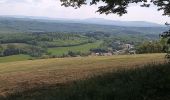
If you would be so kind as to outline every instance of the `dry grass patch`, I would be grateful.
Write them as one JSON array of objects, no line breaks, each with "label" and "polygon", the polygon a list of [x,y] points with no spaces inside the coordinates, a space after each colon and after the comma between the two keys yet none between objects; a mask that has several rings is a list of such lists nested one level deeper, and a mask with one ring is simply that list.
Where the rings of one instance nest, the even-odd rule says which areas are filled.
[{"label": "dry grass patch", "polygon": [[139,66],[154,62],[159,63],[165,62],[164,61],[164,55],[166,54],[145,54],[143,55],[123,55],[119,56],[99,57],[91,57],[93,56],[87,57],[66,58],[45,59],[41,60],[27,61],[22,61],[6,63],[1,63],[0,66],[0,92],[3,96],[7,93],[18,91],[22,91],[25,89],[30,89],[38,86],[51,85],[59,84],[75,80],[89,77],[95,74],[100,74],[104,72],[107,72],[114,69],[116,70],[122,68],[130,68],[139,67]]}]

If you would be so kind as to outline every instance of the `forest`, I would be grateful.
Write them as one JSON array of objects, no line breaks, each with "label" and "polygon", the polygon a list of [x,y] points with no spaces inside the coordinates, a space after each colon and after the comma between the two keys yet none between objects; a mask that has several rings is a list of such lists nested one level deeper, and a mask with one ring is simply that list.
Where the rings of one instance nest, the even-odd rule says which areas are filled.
[{"label": "forest", "polygon": [[[0,33],[0,56],[2,57],[16,55],[25,54],[23,55],[28,55],[34,58],[46,58],[63,57],[74,56],[72,57],[79,56],[85,56],[89,55],[93,52],[98,53],[105,53],[110,52],[114,53],[115,51],[122,50],[126,51],[126,55],[131,50],[136,50],[136,53],[156,53],[165,52],[162,50],[162,46],[159,40],[157,39],[150,40],[143,36],[144,37],[142,37],[138,35],[117,35],[101,32],[86,33],[82,34],[76,33],[69,33],[49,32],[36,32],[32,33]],[[133,48],[125,49],[125,48],[126,43],[134,47]]]}]

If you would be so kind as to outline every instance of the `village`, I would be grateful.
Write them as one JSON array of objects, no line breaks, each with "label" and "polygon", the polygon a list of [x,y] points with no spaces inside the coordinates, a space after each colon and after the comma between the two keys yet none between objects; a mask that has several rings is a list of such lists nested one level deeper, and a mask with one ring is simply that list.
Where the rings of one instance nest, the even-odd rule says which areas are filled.
[{"label": "village", "polygon": [[99,51],[91,52],[91,55],[94,56],[105,56],[120,55],[132,55],[136,54],[135,46],[131,44],[121,43],[117,41],[118,42],[114,42],[118,44],[119,44],[122,49],[118,50],[115,49],[114,51],[112,48],[108,48],[108,51]]}]

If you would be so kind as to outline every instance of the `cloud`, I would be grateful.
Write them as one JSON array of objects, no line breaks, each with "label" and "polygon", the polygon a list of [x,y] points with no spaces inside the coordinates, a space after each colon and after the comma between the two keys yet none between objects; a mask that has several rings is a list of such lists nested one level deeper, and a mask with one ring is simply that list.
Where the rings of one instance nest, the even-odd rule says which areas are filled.
[{"label": "cloud", "polygon": [[28,0],[1,0],[0,3],[19,3],[26,2]]},{"label": "cloud", "polygon": [[70,7],[68,8],[62,7],[60,1],[58,0],[0,0],[0,15],[16,15],[35,16],[39,16],[57,18],[63,18],[78,19],[82,19],[94,17],[99,18],[103,18],[115,20],[135,20],[146,21],[150,21],[159,23],[163,23],[169,20],[170,20],[170,18],[168,17],[164,17],[161,15],[162,13],[157,11],[156,8],[157,7],[146,8],[142,8],[138,6],[132,6],[129,8],[128,9],[128,14],[127,14],[122,17],[120,17],[117,15],[112,14],[107,16],[105,15],[99,15],[99,13],[95,13],[96,9],[97,11],[97,6],[93,5],[94,6],[87,6],[89,5],[83,6],[79,9],[74,10],[76,9]]}]

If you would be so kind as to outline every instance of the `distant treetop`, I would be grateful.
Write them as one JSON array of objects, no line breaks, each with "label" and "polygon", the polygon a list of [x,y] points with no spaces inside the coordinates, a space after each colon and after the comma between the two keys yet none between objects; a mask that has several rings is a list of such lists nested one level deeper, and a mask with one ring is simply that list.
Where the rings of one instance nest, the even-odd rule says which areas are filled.
[{"label": "distant treetop", "polygon": [[78,8],[82,6],[83,5],[89,4],[92,5],[98,5],[101,1],[103,4],[103,5],[98,7],[97,13],[98,11],[101,14],[108,14],[112,13],[117,14],[121,16],[122,16],[122,15],[127,13],[127,7],[129,7],[129,4],[138,3],[142,3],[141,7],[148,7],[152,4],[156,5],[158,8],[158,10],[162,10],[164,12],[163,15],[167,15],[170,16],[170,0],[59,0],[61,1],[63,6],[67,7],[72,6],[70,7]]}]

